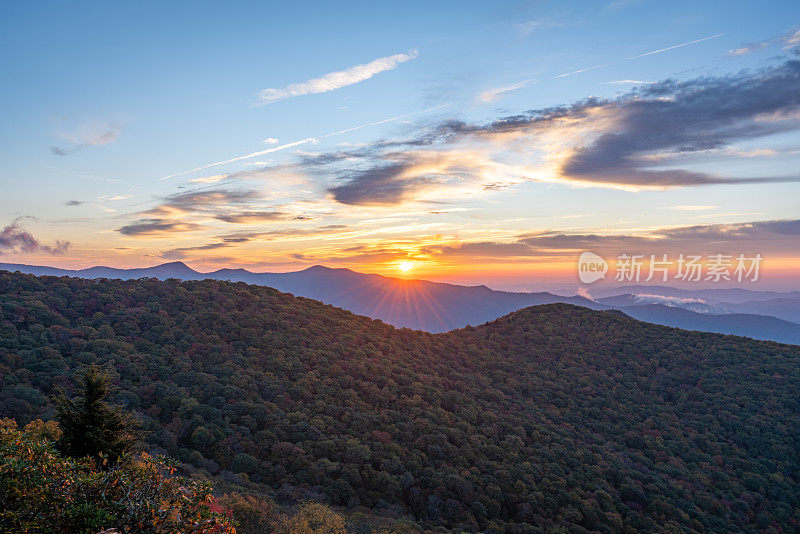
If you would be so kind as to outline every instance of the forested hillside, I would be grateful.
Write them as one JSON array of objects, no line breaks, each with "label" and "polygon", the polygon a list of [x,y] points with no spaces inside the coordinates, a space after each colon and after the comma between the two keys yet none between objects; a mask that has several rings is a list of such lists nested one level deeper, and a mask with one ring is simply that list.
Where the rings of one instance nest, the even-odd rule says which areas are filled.
[{"label": "forested hillside", "polygon": [[[129,280],[144,278],[195,280],[208,279],[268,286],[293,295],[318,300],[355,313],[383,321],[399,328],[405,327],[437,333],[484,323],[529,306],[558,303],[567,303],[598,310],[617,309],[632,317],[651,323],[694,330],[736,335],[800,345],[800,324],[794,323],[794,314],[785,310],[792,306],[792,299],[775,299],[775,305],[763,303],[750,312],[748,302],[735,306],[729,303],[719,306],[698,305],[696,298],[704,301],[702,296],[759,297],[781,295],[776,293],[729,289],[699,290],[695,292],[660,286],[652,287],[659,293],[643,299],[641,294],[619,294],[594,300],[579,295],[563,296],[547,292],[519,293],[493,290],[485,286],[469,286],[360,273],[347,269],[316,266],[300,271],[283,273],[256,273],[241,269],[226,269],[205,273],[195,271],[180,261],[147,268],[121,269],[102,267],[73,270],[27,265],[0,263],[0,270],[16,271],[41,276],[67,276],[93,279],[106,278]],[[685,309],[658,297],[663,293],[685,295],[696,309]],[[622,289],[648,294],[646,288],[630,286]]]},{"label": "forested hillside", "polygon": [[555,531],[640,531],[791,532],[800,526],[800,347],[648,325],[614,312],[599,312],[563,304],[531,307],[482,326],[436,335],[391,326],[269,288],[221,281],[89,280],[0,273],[0,416],[14,417],[21,425],[36,417],[53,417],[52,395],[58,386],[70,387],[75,369],[91,362],[102,364],[117,373],[118,401],[137,413],[152,451],[171,455],[224,485],[268,494],[281,504],[311,498],[351,511],[364,506],[381,515],[409,518],[425,528],[522,532]]}]

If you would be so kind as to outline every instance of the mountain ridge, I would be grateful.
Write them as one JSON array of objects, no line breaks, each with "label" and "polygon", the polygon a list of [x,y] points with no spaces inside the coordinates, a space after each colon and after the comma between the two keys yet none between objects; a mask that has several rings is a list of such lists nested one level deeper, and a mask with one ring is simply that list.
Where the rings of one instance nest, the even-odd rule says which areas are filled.
[{"label": "mountain ridge", "polygon": [[[148,277],[160,279],[200,280],[205,279],[240,282],[271,287],[294,295],[314,299],[401,327],[438,333],[447,332],[469,325],[479,325],[528,306],[560,302],[569,303],[596,310],[618,309],[631,317],[666,326],[744,336],[800,345],[800,324],[790,321],[796,314],[784,304],[771,306],[769,301],[754,301],[750,307],[724,303],[719,305],[691,304],[715,314],[668,305],[655,306],[649,301],[638,302],[637,295],[631,293],[592,300],[579,295],[565,296],[548,292],[520,293],[493,290],[484,285],[465,286],[456,284],[361,273],[345,268],[334,268],[316,265],[297,271],[281,273],[259,273],[240,268],[235,269],[225,268],[205,273],[194,270],[181,261],[175,261],[147,268],[120,269],[100,266],[73,270],[17,264],[0,264],[0,269],[47,276],[74,276],[91,279],[102,278],[133,279]],[[659,291],[667,296],[690,295],[689,291],[665,287],[655,287],[649,292]],[[737,290],[732,293],[742,298],[754,296],[752,291]],[[782,318],[766,313],[748,313],[752,310],[774,311]],[[643,288],[630,285],[629,290]],[[705,290],[713,293],[726,290]]]}]

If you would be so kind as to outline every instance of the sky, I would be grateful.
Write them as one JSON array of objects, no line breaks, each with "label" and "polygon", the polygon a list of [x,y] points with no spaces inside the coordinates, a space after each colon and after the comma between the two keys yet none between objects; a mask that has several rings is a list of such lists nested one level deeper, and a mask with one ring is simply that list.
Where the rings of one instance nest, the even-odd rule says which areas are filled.
[{"label": "sky", "polygon": [[623,255],[700,256],[706,266],[714,255],[763,257],[757,282],[764,288],[800,289],[800,164],[800,2],[669,2],[617,0],[592,2],[216,3],[15,2],[5,4],[0,30],[2,124],[0,131],[0,262],[80,268],[96,265],[139,267],[179,260],[201,271],[237,266],[256,271],[292,271],[318,264],[383,274],[525,290],[576,284],[578,255],[589,250],[610,262],[609,282]]}]

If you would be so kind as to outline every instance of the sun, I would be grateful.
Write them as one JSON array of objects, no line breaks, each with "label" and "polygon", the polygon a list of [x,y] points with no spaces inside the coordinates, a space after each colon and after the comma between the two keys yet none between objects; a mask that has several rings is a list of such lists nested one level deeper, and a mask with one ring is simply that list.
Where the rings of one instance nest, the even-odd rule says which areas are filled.
[{"label": "sun", "polygon": [[412,263],[407,261],[402,261],[398,266],[399,269],[404,272],[407,272],[412,269],[413,265]]}]

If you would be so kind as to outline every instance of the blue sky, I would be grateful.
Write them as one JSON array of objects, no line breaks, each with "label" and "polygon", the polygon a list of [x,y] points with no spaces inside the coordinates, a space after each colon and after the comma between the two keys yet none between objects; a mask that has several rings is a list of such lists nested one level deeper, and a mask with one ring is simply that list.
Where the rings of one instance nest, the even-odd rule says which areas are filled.
[{"label": "blue sky", "polygon": [[[679,246],[753,252],[760,243],[785,271],[800,257],[796,232],[800,139],[794,102],[759,103],[782,115],[781,126],[751,136],[730,132],[764,122],[745,108],[733,123],[708,126],[720,135],[705,149],[655,144],[636,153],[614,153],[625,161],[664,158],[653,170],[676,169],[703,175],[683,184],[650,174],[616,167],[601,179],[597,165],[611,157],[598,149],[567,161],[557,158],[594,145],[599,136],[619,128],[617,113],[634,113],[634,99],[676,98],[712,79],[720,95],[742,95],[742,79],[777,84],[795,55],[800,3],[787,2],[615,2],[409,2],[400,4],[352,3],[99,3],[7,3],[0,25],[0,60],[6,81],[0,88],[4,119],[0,134],[2,197],[0,201],[0,261],[83,266],[98,264],[137,266],[179,259],[199,268],[244,266],[257,270],[289,270],[319,263],[389,274],[399,261],[414,261],[417,276],[522,288],[553,277],[577,250],[554,242],[530,245],[531,236],[606,236],[618,245],[597,244],[611,255],[619,252],[620,237],[643,239],[654,252],[678,252],[679,245],[662,246],[679,227],[705,226],[697,240]],[[591,96],[603,101],[541,126],[499,134],[488,126],[505,117],[586,102]],[[664,95],[629,96],[665,80],[693,83],[689,89],[664,89]],[[789,225],[765,235],[744,232],[737,225],[780,220]],[[184,171],[309,139],[291,147],[194,172]],[[708,227],[728,229],[725,239],[708,240]],[[442,128],[457,121],[471,130]],[[640,135],[658,137],[658,127]]]}]

